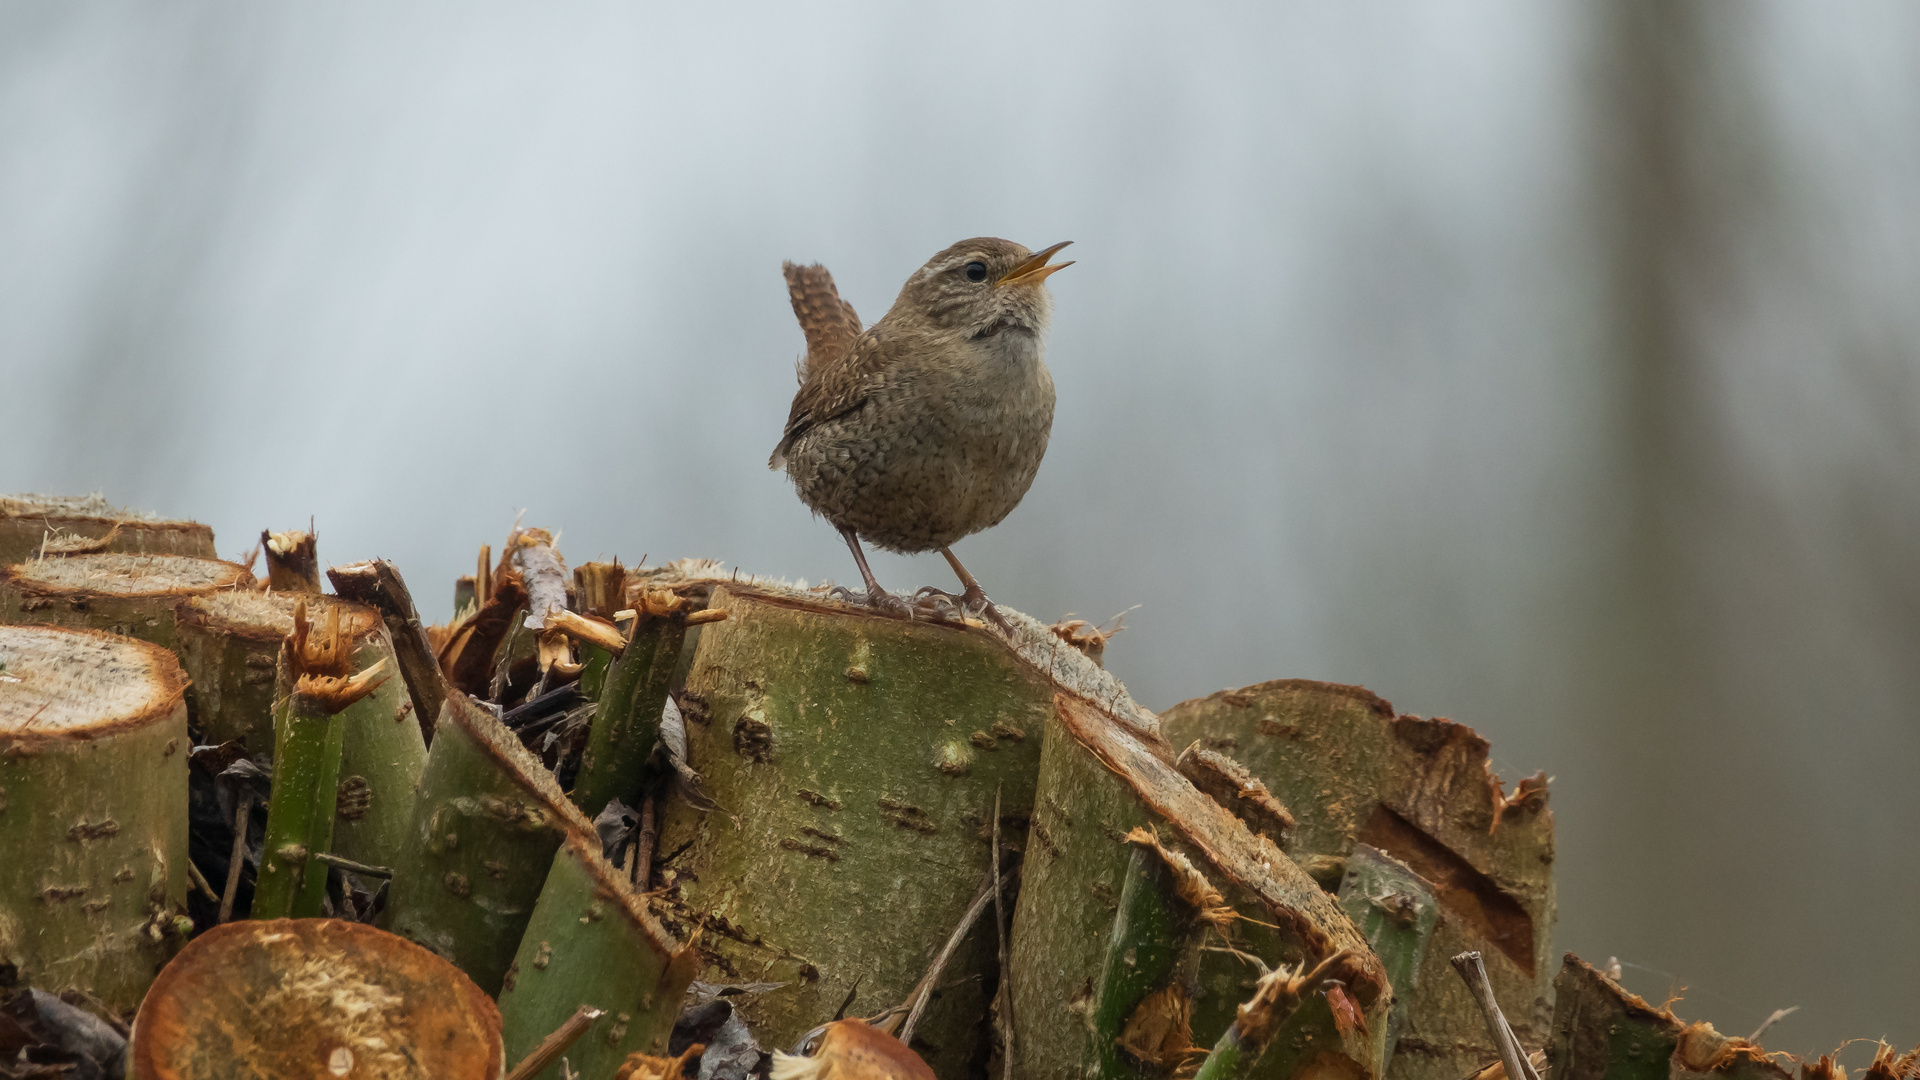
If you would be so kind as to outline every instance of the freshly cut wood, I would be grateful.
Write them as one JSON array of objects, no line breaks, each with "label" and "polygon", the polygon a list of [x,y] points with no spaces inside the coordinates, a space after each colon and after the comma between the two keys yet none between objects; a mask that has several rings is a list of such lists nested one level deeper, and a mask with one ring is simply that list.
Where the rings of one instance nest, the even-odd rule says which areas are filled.
[{"label": "freshly cut wood", "polygon": [[[635,806],[640,800],[642,773],[656,745],[663,710],[687,634],[686,615],[690,602],[666,589],[653,589],[645,594],[624,648],[606,664],[604,677],[594,679],[601,684],[580,769],[570,796],[587,814],[596,815],[614,798]],[[588,665],[598,667],[598,658],[589,652]]]},{"label": "freshly cut wood", "polygon": [[[1556,995],[1545,1074],[1555,1080],[1706,1080],[1707,1076],[1729,1080],[1790,1080],[1791,1074],[1757,1045],[1747,1039],[1722,1035],[1706,1022],[1685,1023],[1667,1008],[1653,1005],[1625,989],[1570,952],[1553,983]],[[1800,1076],[1836,1075],[1822,1067],[1831,1065],[1824,1057],[1818,1066],[1803,1064]],[[1892,1078],[1910,1075],[1908,1068],[1868,1071],[1866,1075]],[[1884,1051],[1874,1064],[1891,1064],[1891,1054]]]},{"label": "freshly cut wood", "polygon": [[176,648],[176,609],[186,600],[218,591],[253,587],[254,579],[245,567],[217,560],[184,556],[105,553],[26,561],[0,569],[0,621],[19,624],[31,623],[102,630]]},{"label": "freshly cut wood", "polygon": [[456,968],[416,945],[369,926],[329,919],[232,922],[202,933],[161,973],[135,1019],[130,1055],[132,1080],[230,1080],[234,1078],[380,1078],[384,1080],[498,1080],[504,1069],[499,1015],[492,1001]]},{"label": "freshly cut wood", "polygon": [[[332,597],[248,591],[223,591],[191,599],[180,610],[177,632],[181,662],[193,683],[199,740],[207,743],[240,742],[256,755],[272,751],[276,669],[284,639],[294,631],[294,609],[304,603],[310,622],[323,627],[338,609],[341,631],[351,644],[353,673],[386,662],[389,673],[397,669],[393,645],[379,613],[366,606]],[[413,787],[425,765],[426,748],[407,688],[395,678],[343,711],[338,818],[335,823],[333,852],[354,861],[387,867],[396,856],[412,818]]]},{"label": "freshly cut wood", "polygon": [[211,558],[215,556],[212,528],[191,521],[168,521],[131,511],[115,509],[100,496],[75,497],[19,495],[0,497],[0,567],[40,556],[114,552],[137,554],[169,554]]},{"label": "freshly cut wood", "polygon": [[[297,603],[281,656],[275,712],[275,744],[272,785],[261,868],[252,909],[256,918],[315,917],[322,914],[329,869],[317,856],[339,852],[335,842],[335,820],[347,811],[341,768],[348,723],[360,727],[368,720],[386,726],[396,703],[391,696],[377,707],[377,716],[348,718],[347,711],[370,698],[379,688],[395,681],[388,655],[380,652],[369,666],[359,667],[358,643],[343,626],[343,605],[328,606],[324,622],[317,628],[308,623],[305,602]],[[366,809],[363,777],[353,808]]]},{"label": "freshly cut wood", "polygon": [[279,592],[321,594],[320,569],[317,554],[317,535],[308,531],[294,530],[276,533],[262,530],[260,541],[268,572],[268,588]]},{"label": "freshly cut wood", "polygon": [[[1487,741],[1462,724],[1398,714],[1389,703],[1362,688],[1300,680],[1277,680],[1180,703],[1165,711],[1160,722],[1173,746],[1199,746],[1234,760],[1292,815],[1293,825],[1274,838],[1296,864],[1337,866],[1360,844],[1370,845],[1405,864],[1432,887],[1441,913],[1427,953],[1444,957],[1471,950],[1482,951],[1493,986],[1522,1042],[1531,1049],[1545,1045],[1551,997],[1550,940],[1553,917],[1553,834],[1544,777],[1528,778],[1509,796],[1489,770]],[[1415,985],[1388,1074],[1396,1080],[1457,1080],[1496,1056],[1478,1007],[1458,978],[1423,978]],[[1202,987],[1223,988],[1245,982],[1247,970],[1230,956],[1210,954],[1202,969]]]},{"label": "freshly cut wood", "polygon": [[490,994],[500,990],[562,839],[571,832],[592,834],[592,825],[561,792],[550,773],[486,707],[458,692],[449,694],[421,778],[405,845],[393,865],[394,875],[381,924],[451,960]]},{"label": "freshly cut wood", "polygon": [[[1336,1024],[1325,995],[1292,1012],[1276,1041],[1313,1048],[1307,1058],[1334,1072],[1379,1076],[1392,997],[1384,968],[1334,899],[1273,844],[1181,776],[1155,722],[1108,677],[1060,687],[1044,739],[1040,777],[1011,947],[1014,1013],[1020,1021],[1015,1072],[1030,1075],[1164,1076],[1226,1033],[1258,970],[1247,958],[1304,971],[1344,951],[1357,958],[1348,988],[1358,1027]],[[1178,929],[1198,917],[1211,924],[1212,949],[1189,961],[1201,943]],[[1143,875],[1142,845],[1158,854],[1174,873]],[[1235,964],[1231,980],[1203,978],[1215,959]],[[1159,959],[1143,977],[1142,949],[1150,947]],[[1188,962],[1201,965],[1197,995]],[[1071,1022],[1058,1019],[1062,1003],[1075,1016]]]},{"label": "freshly cut wood", "polygon": [[117,1010],[131,1010],[180,941],[188,877],[187,714],[182,673],[173,655],[149,644],[92,631],[0,625],[0,829],[7,855],[0,859],[0,962],[18,965],[20,980],[50,992],[83,989]]},{"label": "freshly cut wood", "polygon": [[[772,584],[720,582],[712,585],[708,611],[725,617],[703,624],[681,698],[690,763],[717,809],[704,814],[683,800],[669,801],[659,843],[670,888],[664,899],[670,925],[702,928],[703,981],[786,983],[738,1007],[763,1045],[784,1046],[833,1016],[852,992],[854,1012],[871,1012],[905,1001],[967,909],[989,867],[995,792],[1002,792],[1004,831],[1011,841],[1023,837],[1053,691],[1046,674],[990,633],[969,626],[900,620]],[[984,919],[947,964],[941,987],[915,1030],[916,1046],[941,1077],[979,1076],[989,1046],[986,1012],[998,970],[995,935]]]},{"label": "freshly cut wood", "polygon": [[[602,859],[597,835],[570,834],[559,849],[499,997],[508,1060],[523,1059],[583,1004],[602,1012],[566,1057],[577,1076],[609,1075],[631,1052],[663,1056],[684,995],[698,964],[697,956],[660,925],[644,896],[632,890],[625,874]],[[533,1076],[559,1078],[558,1063]]]},{"label": "freshly cut wood", "polygon": [[382,612],[423,740],[430,743],[434,724],[443,707],[446,695],[445,680],[409,592],[397,569],[387,560],[373,560],[328,569],[328,578],[339,595],[370,606]]}]

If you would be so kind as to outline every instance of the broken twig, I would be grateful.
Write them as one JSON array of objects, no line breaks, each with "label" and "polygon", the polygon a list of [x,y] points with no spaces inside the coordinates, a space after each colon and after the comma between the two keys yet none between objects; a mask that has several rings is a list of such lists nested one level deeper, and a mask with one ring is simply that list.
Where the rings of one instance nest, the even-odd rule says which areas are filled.
[{"label": "broken twig", "polygon": [[1482,1010],[1491,1036],[1498,1050],[1509,1080],[1541,1080],[1498,1005],[1485,969],[1481,954],[1477,951],[1467,951],[1453,957],[1450,962],[1474,994]]},{"label": "broken twig", "polygon": [[505,1080],[529,1080],[548,1067],[584,1035],[593,1022],[604,1015],[604,1011],[582,1003],[575,1012],[506,1075]]},{"label": "broken twig", "polygon": [[1003,884],[996,873],[989,872],[982,884],[982,888],[932,962],[927,972],[916,986],[910,997],[912,1005],[898,1035],[900,1043],[907,1044],[918,1021],[930,999],[940,974],[972,926],[978,919]]}]

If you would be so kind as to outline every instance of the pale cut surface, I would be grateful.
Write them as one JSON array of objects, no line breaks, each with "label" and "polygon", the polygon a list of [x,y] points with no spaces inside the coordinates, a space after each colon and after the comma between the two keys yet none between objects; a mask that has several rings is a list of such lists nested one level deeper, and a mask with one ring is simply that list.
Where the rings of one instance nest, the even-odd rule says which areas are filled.
[{"label": "pale cut surface", "polygon": [[154,645],[97,632],[30,626],[0,626],[0,735],[71,733],[167,713],[183,694],[184,680],[172,654]]},{"label": "pale cut surface", "polygon": [[16,584],[28,587],[38,586],[130,597],[202,592],[238,584],[251,586],[252,577],[244,567],[222,561],[184,556],[107,553],[38,560],[19,564],[10,570]]},{"label": "pale cut surface", "polygon": [[326,626],[328,608],[337,607],[341,610],[341,630],[353,638],[363,637],[380,623],[376,612],[361,605],[324,596],[261,592],[246,590],[221,590],[191,599],[186,606],[209,623],[252,636],[280,638],[292,633],[294,608],[301,602],[306,603],[306,618],[311,626],[321,630]]},{"label": "pale cut surface", "polygon": [[[1101,705],[1136,732],[1157,740],[1160,726],[1154,713],[1136,702],[1118,678],[1052,632],[1046,623],[1004,605],[996,605],[1015,631],[1011,638],[995,633],[991,635],[1010,647],[1021,659],[1044,674],[1056,688]],[[796,582],[776,577],[726,571],[718,560],[687,558],[656,568],[629,570],[628,585],[657,583],[664,588],[683,584],[744,585],[768,596],[783,598],[804,606],[872,613],[863,603],[846,603],[827,594],[825,585],[811,589],[804,580]]]},{"label": "pale cut surface", "polygon": [[15,516],[25,517],[46,516],[69,517],[92,517],[111,520],[152,521],[159,520],[151,513],[113,507],[100,492],[84,496],[23,494],[0,496],[0,517]]}]

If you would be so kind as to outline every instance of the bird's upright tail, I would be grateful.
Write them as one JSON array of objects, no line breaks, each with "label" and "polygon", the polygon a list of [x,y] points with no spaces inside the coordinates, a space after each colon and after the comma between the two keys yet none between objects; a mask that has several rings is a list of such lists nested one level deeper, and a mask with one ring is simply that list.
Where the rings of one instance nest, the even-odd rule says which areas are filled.
[{"label": "bird's upright tail", "polygon": [[839,296],[831,274],[824,266],[817,264],[805,266],[785,261],[783,268],[793,309],[806,339],[807,353],[797,366],[798,380],[804,384],[809,371],[844,354],[861,332],[861,322],[853,307]]}]

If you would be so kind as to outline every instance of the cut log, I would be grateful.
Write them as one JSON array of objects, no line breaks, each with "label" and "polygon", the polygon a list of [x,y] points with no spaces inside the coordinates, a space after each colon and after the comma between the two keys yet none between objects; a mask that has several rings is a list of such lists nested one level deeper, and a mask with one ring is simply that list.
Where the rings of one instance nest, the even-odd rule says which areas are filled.
[{"label": "cut log", "polygon": [[108,553],[19,562],[0,571],[0,620],[17,624],[41,624],[95,629],[149,641],[170,649],[176,648],[176,610],[183,601],[224,589],[251,588],[255,580],[243,566],[216,560],[183,556]]},{"label": "cut log", "polygon": [[495,1080],[504,1071],[498,1011],[484,993],[452,966],[418,946],[372,927],[331,919],[230,922],[198,936],[161,974],[136,1017],[130,1055],[132,1080],[228,1080],[239,1077],[378,1077],[384,1080]]},{"label": "cut log", "polygon": [[276,592],[316,594],[321,592],[319,562],[317,556],[317,535],[308,531],[294,530],[276,533],[263,530],[260,536],[261,549],[267,565],[267,586]]},{"label": "cut log", "polygon": [[[177,633],[182,664],[192,680],[199,740],[207,743],[240,742],[255,754],[270,752],[274,737],[272,718],[277,664],[284,639],[293,632],[294,608],[305,603],[310,621],[325,626],[333,609],[339,609],[341,630],[352,643],[352,672],[364,671],[384,661],[388,672],[396,671],[395,650],[379,613],[366,606],[330,597],[225,590],[187,601],[180,613]],[[339,806],[332,851],[348,859],[374,865],[391,866],[412,820],[413,788],[425,764],[426,748],[407,688],[395,678],[343,711]]]},{"label": "cut log", "polygon": [[111,507],[102,497],[16,496],[0,496],[0,567],[41,556],[106,552],[179,555],[215,558],[212,528],[190,521],[169,521]]},{"label": "cut log", "polygon": [[[659,924],[644,897],[632,890],[623,873],[601,858],[599,838],[590,833],[569,835],[558,851],[499,998],[508,1060],[526,1057],[584,1003],[602,1012],[567,1057],[573,1071],[580,1076],[608,1076],[631,1052],[662,1056],[698,959]],[[557,1064],[533,1076],[558,1078],[561,1074]]]},{"label": "cut log", "polygon": [[0,626],[0,828],[8,855],[0,860],[0,962],[18,965],[20,980],[51,992],[83,989],[116,1010],[131,1010],[182,939],[188,873],[187,722],[182,671],[172,654],[149,644],[83,630]]},{"label": "cut log", "polygon": [[1395,998],[1386,1035],[1387,1070],[1392,1075],[1391,1062],[1407,1013],[1417,995],[1428,947],[1439,918],[1439,907],[1431,886],[1405,864],[1366,844],[1356,844],[1345,860],[1345,874],[1339,893],[1341,905],[1383,964]]},{"label": "cut log", "polygon": [[340,596],[371,606],[382,613],[413,708],[413,713],[425,741],[431,743],[433,725],[442,710],[446,695],[445,680],[409,592],[396,567],[384,560],[373,560],[328,569],[328,578]]},{"label": "cut log", "polygon": [[686,611],[690,603],[666,590],[653,590],[639,611],[624,651],[605,666],[605,675],[592,680],[601,685],[581,765],[571,796],[588,816],[596,815],[615,797],[631,805],[639,804],[643,770],[654,749],[663,710],[687,632]]},{"label": "cut log", "polygon": [[[1488,769],[1488,742],[1462,724],[1397,714],[1390,704],[1360,687],[1281,679],[1174,705],[1160,719],[1171,742],[1182,747],[1194,741],[1243,765],[1295,819],[1283,839],[1288,856],[1301,865],[1337,868],[1358,843],[1368,844],[1406,864],[1433,887],[1441,914],[1427,949],[1434,956],[1481,950],[1494,989],[1522,1043],[1531,1049],[1545,1045],[1551,997],[1548,963],[1553,913],[1553,833],[1543,777],[1529,778],[1509,797]],[[1393,1080],[1457,1080],[1496,1056],[1473,996],[1457,978],[1424,978],[1416,986],[1390,1067]],[[1231,957],[1214,955],[1203,966],[1202,985],[1215,986],[1246,977]]]},{"label": "cut log", "polygon": [[[1736,1080],[1789,1080],[1791,1075],[1755,1044],[1743,1038],[1721,1035],[1707,1022],[1685,1023],[1666,1008],[1653,1005],[1626,990],[1570,952],[1553,984],[1556,992],[1546,1074],[1554,1080],[1706,1080],[1707,1076]],[[1810,1066],[1802,1075],[1819,1075]]]},{"label": "cut log", "polygon": [[[1294,1010],[1274,1042],[1291,1050],[1266,1055],[1258,1075],[1283,1076],[1306,1064],[1347,1075],[1379,1075],[1392,994],[1380,963],[1335,900],[1275,846],[1198,789],[1175,769],[1173,752],[1154,724],[1109,678],[1110,691],[1094,683],[1060,689],[1044,741],[1041,772],[1011,950],[1014,1012],[1020,1019],[1017,1071],[1029,1076],[1059,1076],[1095,1070],[1106,1076],[1162,1076],[1172,1067],[1163,1048],[1159,1061],[1136,1052],[1117,1058],[1109,1044],[1153,1019],[1194,984],[1176,963],[1152,986],[1127,977],[1129,939],[1153,924],[1138,908],[1158,905],[1158,922],[1174,926],[1196,908],[1234,908],[1214,917],[1216,950],[1203,953],[1198,995],[1179,1006],[1200,1046],[1216,1044],[1251,991],[1253,962],[1304,970],[1344,951],[1358,959],[1350,989],[1361,1027],[1338,1024],[1323,995]],[[1145,888],[1132,877],[1138,831],[1152,836],[1169,861],[1184,864],[1178,888]]]},{"label": "cut log", "polygon": [[[989,633],[963,626],[902,621],[772,585],[733,584],[723,578],[711,586],[711,597],[681,695],[690,759],[716,809],[705,815],[679,798],[668,803],[659,841],[670,926],[703,926],[704,981],[785,983],[739,1008],[764,1045],[784,1046],[833,1016],[852,992],[852,1011],[870,1013],[905,1001],[967,909],[989,867],[995,789],[1002,790],[1004,831],[1010,841],[1023,837],[1052,693],[1047,675]],[[936,996],[915,1030],[916,1046],[941,1077],[979,1076],[989,1042],[986,1014],[998,968],[993,930],[983,919],[949,962]]]},{"label": "cut log", "polygon": [[571,830],[591,835],[593,828],[559,789],[548,771],[486,708],[463,694],[449,693],[422,776],[405,846],[398,857],[382,924],[454,962],[490,994],[499,992],[560,844]]},{"label": "cut log", "polygon": [[370,666],[357,666],[366,655],[345,623],[345,604],[328,605],[323,623],[317,629],[307,622],[305,602],[299,602],[293,614],[291,632],[284,642],[279,670],[272,788],[261,869],[253,902],[254,918],[315,917],[322,914],[329,871],[317,856],[335,853],[335,822],[342,810],[342,759],[348,726],[363,730],[366,724],[393,725],[396,700],[392,695],[374,705],[375,716],[348,716],[349,709],[370,699],[379,688],[395,681],[387,652],[374,649]]}]

